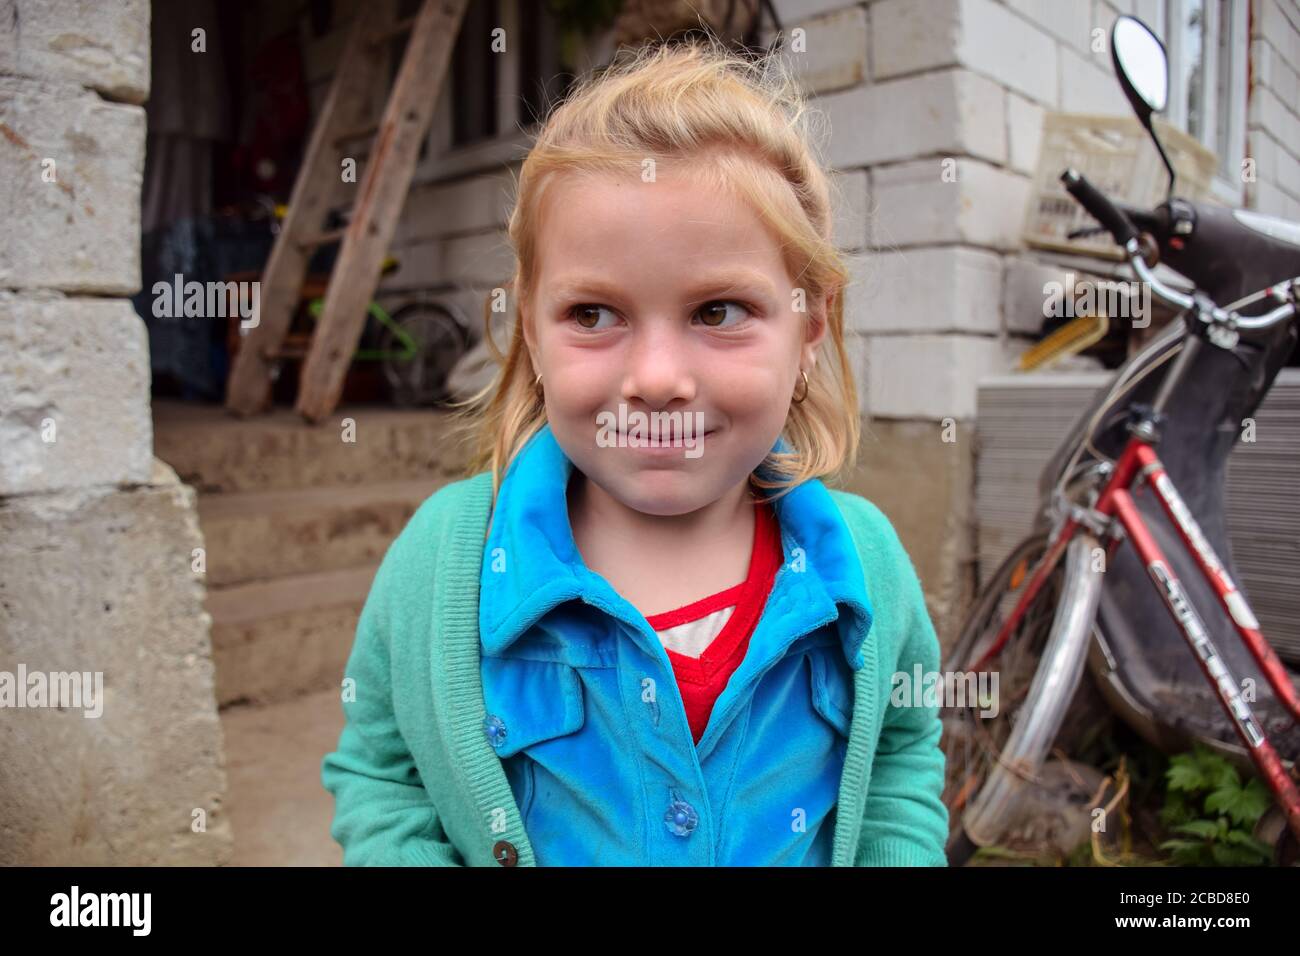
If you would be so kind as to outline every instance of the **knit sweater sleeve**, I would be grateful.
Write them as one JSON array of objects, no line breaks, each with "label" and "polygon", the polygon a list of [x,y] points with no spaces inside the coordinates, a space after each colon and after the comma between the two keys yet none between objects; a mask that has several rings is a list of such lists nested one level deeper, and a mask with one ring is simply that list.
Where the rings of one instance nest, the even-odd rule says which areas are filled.
[{"label": "knit sweater sleeve", "polygon": [[923,706],[914,698],[903,705],[893,703],[893,674],[913,675],[918,663],[923,674],[936,674],[940,666],[940,647],[914,566],[891,523],[874,504],[860,498],[867,509],[876,558],[868,572],[872,601],[890,639],[881,643],[879,683],[883,697],[883,714],[854,862],[856,866],[947,866],[945,847],[950,817],[942,799],[946,758],[940,746],[942,730],[938,706]]},{"label": "knit sweater sleeve", "polygon": [[343,696],[345,723],[336,748],[322,760],[322,784],[336,799],[331,835],[343,848],[345,865],[416,866],[458,866],[466,863],[448,839],[438,813],[422,781],[409,748],[399,726],[394,707],[392,650],[394,631],[401,626],[399,605],[403,598],[401,583],[413,557],[415,528],[410,526],[389,548],[377,572],[358,622],[353,648],[346,666]]}]

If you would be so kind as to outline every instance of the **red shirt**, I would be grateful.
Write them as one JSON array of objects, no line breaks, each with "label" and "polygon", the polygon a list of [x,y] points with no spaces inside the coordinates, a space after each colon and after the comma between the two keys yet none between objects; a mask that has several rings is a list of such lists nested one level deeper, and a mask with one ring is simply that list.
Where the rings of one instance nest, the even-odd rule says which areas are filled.
[{"label": "red shirt", "polygon": [[694,741],[699,744],[716,700],[745,656],[751,635],[760,617],[783,559],[779,525],[769,504],[756,503],[755,533],[747,579],[741,583],[677,609],[648,617],[647,621],[663,642],[677,681]]}]

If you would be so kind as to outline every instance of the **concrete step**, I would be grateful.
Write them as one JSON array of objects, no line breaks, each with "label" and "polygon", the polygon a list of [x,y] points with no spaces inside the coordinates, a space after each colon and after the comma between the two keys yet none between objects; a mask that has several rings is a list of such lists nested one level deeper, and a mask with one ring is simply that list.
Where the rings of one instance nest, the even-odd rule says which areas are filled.
[{"label": "concrete step", "polygon": [[155,455],[172,466],[182,480],[203,494],[305,489],[314,487],[423,479],[461,478],[467,450],[456,439],[451,428],[451,412],[439,409],[398,409],[375,405],[343,407],[321,425],[309,425],[291,409],[279,408],[266,415],[245,419],[233,417],[220,406],[159,399],[153,402]]},{"label": "concrete step", "polygon": [[349,569],[378,562],[417,508],[449,479],[441,477],[379,483],[222,494],[200,494],[197,507],[205,544],[208,587],[220,587],[287,576]]},{"label": "concrete step", "polygon": [[234,836],[233,866],[341,866],[343,850],[329,835],[335,809],[333,797],[321,784],[321,763],[324,755],[336,749],[344,720],[339,690],[337,686],[289,701],[260,707],[231,706],[220,713],[225,745],[228,811]]},{"label": "concrete step", "polygon": [[355,636],[356,625],[378,565],[374,564],[340,570],[283,576],[270,580],[207,589],[206,608],[212,619],[211,631],[218,707],[239,703],[263,704],[286,701],[312,691],[339,688]]}]

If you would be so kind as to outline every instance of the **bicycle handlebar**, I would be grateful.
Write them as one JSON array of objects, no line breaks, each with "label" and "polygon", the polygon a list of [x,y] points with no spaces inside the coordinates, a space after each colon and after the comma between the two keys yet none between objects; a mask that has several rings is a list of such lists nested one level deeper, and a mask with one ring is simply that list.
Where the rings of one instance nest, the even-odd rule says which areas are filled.
[{"label": "bicycle handlebar", "polygon": [[[1167,285],[1158,278],[1147,264],[1141,252],[1137,229],[1125,209],[1114,203],[1074,168],[1064,170],[1060,178],[1066,189],[1087,212],[1107,229],[1123,249],[1130,265],[1139,278],[1161,299],[1205,323],[1222,325],[1231,330],[1241,329],[1254,330],[1263,329],[1293,317],[1297,311],[1297,295],[1300,291],[1300,277],[1285,280],[1269,288],[1266,294],[1282,302],[1280,306],[1261,316],[1245,317],[1234,311],[1228,312],[1210,301],[1208,309],[1200,304],[1208,301],[1206,297],[1186,294]],[[1153,222],[1159,217],[1143,213],[1139,217],[1146,222]]]},{"label": "bicycle handlebar", "polygon": [[1103,193],[1098,190],[1081,174],[1073,168],[1067,168],[1060,178],[1066,189],[1083,207],[1091,215],[1107,229],[1121,247],[1125,247],[1131,239],[1136,240],[1138,233],[1132,223]]}]

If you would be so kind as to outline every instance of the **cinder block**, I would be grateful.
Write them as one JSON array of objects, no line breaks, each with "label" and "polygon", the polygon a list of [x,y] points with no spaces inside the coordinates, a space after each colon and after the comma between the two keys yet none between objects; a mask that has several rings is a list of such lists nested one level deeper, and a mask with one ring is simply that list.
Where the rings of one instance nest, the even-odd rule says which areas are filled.
[{"label": "cinder block", "polygon": [[0,667],[13,673],[20,663],[32,671],[101,673],[101,714],[89,718],[84,707],[5,709],[0,737],[0,764],[5,770],[0,806],[0,865],[146,866],[227,864],[232,852],[221,729],[217,712],[208,615],[203,611],[203,576],[193,569],[193,550],[203,544],[194,517],[194,494],[159,462],[145,484],[129,490],[99,489],[9,497],[0,510]]},{"label": "cinder block", "polygon": [[1054,105],[1057,98],[1057,43],[1050,35],[993,0],[881,0],[871,6],[872,76],[881,79],[959,64],[995,79],[999,83],[1043,104]]},{"label": "cinder block", "polygon": [[74,84],[92,88],[113,99],[141,105],[150,97],[150,0],[116,0],[108,3],[79,0],[8,0],[0,5],[0,73],[57,83]]},{"label": "cinder block", "polygon": [[1064,289],[1068,271],[1058,266],[1023,257],[1008,257],[1004,265],[1003,303],[1007,332],[1038,336],[1045,318],[1044,311],[1047,295],[1043,289],[1053,282],[1060,283]]},{"label": "cinder block", "polygon": [[872,6],[871,36],[873,77],[878,80],[917,72],[958,65],[962,26],[960,0],[881,0]]},{"label": "cinder block", "polygon": [[1276,78],[1269,84],[1284,103],[1295,104],[1300,103],[1300,77],[1291,65],[1275,57],[1277,63]]},{"label": "cinder block", "polygon": [[1090,52],[1093,27],[1104,27],[1108,30],[1109,22],[1103,25],[1094,21],[1092,7],[1086,0],[1073,0],[1064,3],[1059,0],[1008,0],[1009,6],[1041,29],[1086,55]]},{"label": "cinder block", "polygon": [[1277,154],[1281,148],[1276,139],[1267,132],[1260,130],[1252,130],[1248,137],[1247,156],[1255,161],[1256,178],[1265,177],[1276,179],[1275,173],[1278,168]]},{"label": "cinder block", "polygon": [[1036,173],[1042,137],[1044,108],[1010,90],[1007,95],[1008,163],[1015,170],[1032,176]]},{"label": "cinder block", "polygon": [[5,227],[0,233],[0,287],[20,289],[44,288],[104,294],[132,294],[140,288],[140,199],[145,133],[145,112],[139,107],[106,102],[97,95],[12,77],[0,77],[0,189]]},{"label": "cinder block", "polygon": [[[868,45],[866,8],[859,6],[853,6],[797,22],[785,22],[789,42],[782,49],[782,57],[802,86],[809,93],[820,94],[857,85],[867,79],[867,57]],[[804,31],[801,41],[805,47],[801,50],[793,49],[795,28]]]},{"label": "cinder block", "polygon": [[69,298],[51,293],[23,295],[0,291],[0,450],[0,497],[59,489],[147,482],[151,468],[150,372],[147,331],[127,300]]},{"label": "cinder block", "polygon": [[789,25],[835,10],[857,5],[856,0],[774,0],[774,6],[783,24]]},{"label": "cinder block", "polygon": [[865,169],[832,174],[832,195],[834,210],[833,241],[838,249],[855,251],[870,245],[871,219],[868,209],[868,175]]},{"label": "cinder block", "polygon": [[878,245],[886,248],[941,243],[957,243],[1003,249],[1018,247],[1032,182],[1028,178],[975,160],[950,158],[926,159],[878,168],[871,172],[872,197],[875,204],[873,230]]},{"label": "cinder block", "polygon": [[1271,89],[1256,87],[1252,93],[1248,113],[1248,123],[1250,127],[1267,130],[1274,135],[1283,143],[1290,143],[1300,142],[1300,123]]},{"label": "cinder block", "polygon": [[1291,44],[1292,34],[1297,34],[1297,28],[1287,16],[1280,0],[1265,0],[1252,6],[1252,37],[1270,38],[1281,51],[1289,51],[1295,48]]},{"label": "cinder block", "polygon": [[826,158],[834,168],[847,169],[934,155],[971,155],[1000,164],[1006,162],[1005,92],[997,83],[964,69],[946,69],[858,87],[824,96],[819,103],[830,122],[831,134]]},{"label": "cinder block", "polygon": [[1093,11],[1094,20],[1102,25],[1109,31],[1114,19],[1122,13],[1132,13],[1133,0],[1093,0]]},{"label": "cinder block", "polygon": [[1125,8],[1123,12],[1132,14],[1158,29],[1163,21],[1163,14],[1166,7],[1165,0],[1115,0],[1116,3]]},{"label": "cinder block", "polygon": [[1132,116],[1132,108],[1125,97],[1119,83],[1112,70],[1099,69],[1091,60],[1069,49],[1060,50],[1061,88],[1061,111],[1122,116]]},{"label": "cinder block", "polygon": [[985,375],[1007,373],[1014,362],[1011,350],[994,337],[963,335],[877,335],[868,337],[864,349],[865,366],[857,370],[859,387],[866,389],[868,411],[871,417],[931,419],[935,420],[973,418],[976,413],[976,392],[979,379]]},{"label": "cinder block", "polygon": [[1286,192],[1295,197],[1300,197],[1300,161],[1285,148],[1280,148],[1277,153],[1276,168],[1271,178]]},{"label": "cinder block", "polygon": [[919,247],[902,251],[865,254],[849,258],[851,281],[845,296],[846,327],[858,333],[939,333],[944,332],[997,333],[1001,326],[1001,258],[993,253],[965,247]]}]

